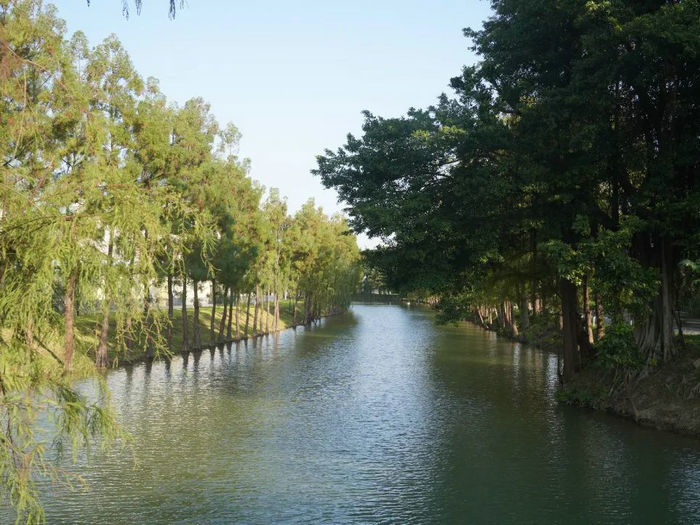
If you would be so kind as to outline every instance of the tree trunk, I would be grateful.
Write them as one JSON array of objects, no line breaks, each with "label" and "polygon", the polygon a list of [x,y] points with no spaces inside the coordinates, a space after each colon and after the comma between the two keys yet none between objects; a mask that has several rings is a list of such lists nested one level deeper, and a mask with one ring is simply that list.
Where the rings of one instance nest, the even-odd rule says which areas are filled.
[{"label": "tree trunk", "polygon": [[265,326],[265,333],[269,334],[270,332],[270,308],[269,291],[265,299],[266,301],[266,307]]},{"label": "tree trunk", "polygon": [[167,277],[168,310],[167,342],[168,348],[171,349],[172,347],[172,336],[174,316],[174,305],[173,282],[173,276],[169,273]]},{"label": "tree trunk", "polygon": [[245,338],[248,338],[249,330],[250,305],[251,301],[251,294],[252,293],[248,292],[247,297],[245,322],[244,335]]},{"label": "tree trunk", "polygon": [[233,299],[233,290],[230,290],[229,293],[230,296],[228,300],[229,305],[229,313],[227,321],[227,340],[232,342],[232,321],[233,319],[232,310],[234,302]]},{"label": "tree trunk", "polygon": [[193,280],[194,317],[193,322],[193,344],[195,349],[201,349],[200,322],[200,310],[198,290],[198,286],[199,282],[197,280]]},{"label": "tree trunk", "polygon": [[661,280],[661,286],[651,305],[651,311],[642,319],[635,322],[635,338],[641,353],[646,357],[647,364],[658,364],[666,361],[674,355],[673,338],[673,307],[674,301],[672,296],[673,284],[673,264],[671,254],[672,250],[667,240],[662,237],[657,241],[659,245],[659,257]]},{"label": "tree trunk", "polygon": [[65,334],[64,357],[64,374],[71,373],[75,342],[74,327],[74,305],[76,281],[78,276],[77,269],[73,269],[68,278],[64,294],[64,320]]},{"label": "tree trunk", "polygon": [[589,345],[593,345],[595,341],[594,336],[592,318],[592,313],[590,305],[590,296],[589,279],[587,275],[583,280],[582,287],[582,303],[585,321],[585,328],[587,340]]},{"label": "tree trunk", "polygon": [[527,295],[524,290],[520,293],[519,308],[519,319],[520,329],[524,331],[528,329],[530,324],[529,318],[528,303],[528,299]]},{"label": "tree trunk", "polygon": [[223,302],[223,308],[222,317],[219,324],[218,340],[221,342],[223,340],[226,323],[227,315],[231,316],[230,315],[230,309],[231,307],[228,300],[228,296],[230,287],[226,286],[224,289]]},{"label": "tree trunk", "polygon": [[577,290],[575,284],[561,277],[559,285],[562,305],[563,354],[563,382],[569,381],[580,368],[580,363],[577,340],[578,322],[577,303],[578,305]]},{"label": "tree trunk", "polygon": [[312,309],[310,293],[306,291],[305,296],[305,325],[310,325],[312,321]]},{"label": "tree trunk", "polygon": [[240,330],[239,307],[239,295],[237,291],[232,290],[231,293],[233,302],[232,303],[233,307],[235,307],[235,330],[236,338],[240,338]]},{"label": "tree trunk", "polygon": [[[103,307],[103,316],[98,345],[96,353],[96,366],[99,368],[104,368],[107,366],[108,356],[108,340],[109,328],[110,300],[107,296],[106,278],[105,280],[105,287],[103,292],[105,295]],[[110,268],[112,264],[113,244],[112,232],[109,231],[109,237],[108,250],[107,254]]]},{"label": "tree trunk", "polygon": [[595,333],[595,337],[596,341],[600,341],[604,336],[605,332],[604,309],[603,311],[602,301],[597,291],[595,293],[594,297],[595,303],[596,329]]},{"label": "tree trunk", "polygon": [[279,298],[277,293],[275,293],[274,300],[274,315],[273,332],[276,332],[275,333],[279,331]]},{"label": "tree trunk", "polygon": [[510,332],[513,337],[518,337],[519,333],[518,325],[515,319],[513,303],[509,301],[508,305],[509,311],[509,316]]},{"label": "tree trunk", "polygon": [[182,344],[181,349],[183,353],[189,351],[189,337],[188,330],[187,307],[187,284],[186,275],[182,274],[182,304],[181,308],[182,314]]},{"label": "tree trunk", "polygon": [[297,298],[297,293],[295,292],[293,300],[293,326],[296,327],[297,325],[297,302],[298,296]]},{"label": "tree trunk", "polygon": [[253,336],[255,337],[256,334],[258,329],[257,319],[258,321],[259,299],[259,289],[260,288],[256,287],[255,296],[254,312],[253,323]]},{"label": "tree trunk", "polygon": [[212,298],[212,306],[210,322],[210,335],[209,340],[210,344],[215,344],[216,341],[215,336],[215,328],[216,302],[216,280],[212,278],[211,282]]},{"label": "tree trunk", "polygon": [[96,354],[96,366],[99,368],[104,368],[107,366],[108,358],[108,337],[109,327],[110,305],[110,301],[106,299],[104,307],[98,347]]},{"label": "tree trunk", "polygon": [[673,310],[673,306],[675,302],[672,297],[673,283],[673,272],[672,249],[668,240],[662,236],[661,245],[661,268],[662,300],[662,331],[663,353],[663,361],[666,362],[674,355],[673,340],[673,325],[674,319]]}]

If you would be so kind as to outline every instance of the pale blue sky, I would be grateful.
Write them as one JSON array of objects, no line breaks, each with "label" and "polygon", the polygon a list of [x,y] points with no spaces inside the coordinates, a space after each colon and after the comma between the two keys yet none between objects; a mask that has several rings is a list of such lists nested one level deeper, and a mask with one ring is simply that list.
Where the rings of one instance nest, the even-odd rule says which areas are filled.
[{"label": "pale blue sky", "polygon": [[220,123],[233,122],[243,134],[240,154],[252,160],[252,176],[267,187],[279,187],[294,212],[310,196],[328,212],[340,211],[335,192],[323,188],[319,180],[308,172],[315,167],[315,156],[327,148],[335,149],[344,143],[347,132],[359,133],[364,109],[385,117],[402,115],[410,106],[423,107],[433,103],[441,92],[448,91],[449,78],[458,74],[462,66],[475,61],[461,30],[465,26],[479,27],[490,11],[486,0],[386,0],[320,1],[190,0],[174,21],[167,18],[167,0],[145,0],[141,15],[124,19],[121,14],[121,0],[92,0],[89,8],[84,0],[53,0],[70,31],[83,30],[94,45],[112,32],[120,38],[141,75],[159,77],[161,89],[169,99],[181,103],[194,95],[205,98]]}]

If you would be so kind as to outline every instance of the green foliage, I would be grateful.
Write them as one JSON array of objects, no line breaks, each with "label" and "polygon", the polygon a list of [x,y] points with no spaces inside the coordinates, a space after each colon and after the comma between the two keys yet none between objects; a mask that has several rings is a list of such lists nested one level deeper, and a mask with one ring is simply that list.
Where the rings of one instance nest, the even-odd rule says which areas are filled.
[{"label": "green foliage", "polygon": [[684,281],[677,270],[682,260],[695,261],[700,255],[700,190],[697,174],[700,169],[700,1],[676,2],[569,2],[494,0],[493,13],[480,30],[465,31],[481,61],[450,81],[455,94],[441,96],[436,104],[424,110],[411,109],[401,118],[382,118],[366,112],[361,137],[349,136],[345,146],[318,157],[317,175],[349,205],[352,227],[384,240],[385,244],[366,257],[396,292],[423,289],[442,297],[443,316],[494,317],[496,310],[514,334],[517,321],[527,326],[528,318],[511,319],[510,311],[540,313],[544,302],[553,314],[562,309],[564,373],[568,380],[581,364],[591,342],[581,343],[581,332],[592,338],[593,304],[600,319],[633,317],[637,342],[648,363],[671,359],[676,352],[673,341],[674,307],[688,294],[692,265],[684,264]]},{"label": "green foliage", "polygon": [[[121,437],[98,370],[126,356],[154,357],[168,354],[173,338],[172,316],[158,306],[156,296],[163,282],[215,280],[239,294],[263,286],[278,298],[291,291],[306,293],[311,316],[346,307],[358,281],[359,251],[342,218],[329,218],[310,204],[294,218],[287,215],[286,204],[274,193],[261,209],[262,188],[248,177],[248,162],[235,156],[240,133],[232,124],[221,129],[202,98],[193,98],[180,107],[168,103],[154,79],[142,80],[117,37],[111,36],[93,48],[81,32],[67,40],[64,25],[51,6],[37,0],[0,0],[0,423],[0,487],[21,521],[42,522],[43,514],[35,483],[40,478],[66,481],[47,459],[57,452],[77,454],[98,439],[103,445]],[[88,378],[102,385],[97,400],[81,397],[72,385],[77,378]],[[191,325],[186,315],[181,317],[183,349],[191,348],[186,328]],[[199,345],[200,319],[194,318],[195,345]]]},{"label": "green foliage", "polygon": [[605,336],[595,345],[596,364],[603,368],[611,370],[632,370],[641,368],[644,364],[644,360],[640,353],[635,341],[632,326],[625,323],[615,323],[606,328]]}]

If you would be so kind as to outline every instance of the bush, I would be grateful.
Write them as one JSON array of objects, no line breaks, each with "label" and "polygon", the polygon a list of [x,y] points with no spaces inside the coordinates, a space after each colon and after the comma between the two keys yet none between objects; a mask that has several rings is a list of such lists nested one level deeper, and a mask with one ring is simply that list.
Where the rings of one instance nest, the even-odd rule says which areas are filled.
[{"label": "bush", "polygon": [[639,352],[634,339],[632,326],[624,323],[616,323],[606,328],[605,336],[595,345],[596,359],[597,365],[609,370],[620,369],[638,369],[642,367],[644,362]]}]

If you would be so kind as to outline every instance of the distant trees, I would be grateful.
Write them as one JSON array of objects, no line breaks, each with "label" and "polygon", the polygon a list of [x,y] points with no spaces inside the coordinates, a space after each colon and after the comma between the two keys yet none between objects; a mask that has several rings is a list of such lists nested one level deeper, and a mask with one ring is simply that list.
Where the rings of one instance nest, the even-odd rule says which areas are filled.
[{"label": "distant trees", "polygon": [[[22,520],[42,521],[42,512],[34,482],[39,475],[59,476],[45,459],[45,446],[35,438],[35,421],[47,411],[53,416],[57,439],[70,439],[74,445],[87,444],[94,434],[115,438],[119,432],[105,403],[86,400],[71,387],[74,377],[93,377],[129,349],[148,358],[171,349],[176,291],[182,290],[182,351],[201,347],[204,340],[231,339],[232,313],[242,294],[255,295],[256,314],[273,302],[274,321],[266,326],[253,325],[253,334],[278,330],[280,296],[303,296],[308,321],[345,306],[358,281],[359,251],[343,219],[327,217],[310,202],[294,217],[289,217],[285,203],[274,190],[262,206],[263,189],[247,175],[248,164],[235,156],[240,135],[232,124],[221,129],[204,101],[196,97],[179,106],[168,103],[154,79],[144,80],[135,70],[126,52],[114,35],[92,49],[81,32],[66,40],[63,22],[39,0],[0,0],[0,422],[0,486]],[[216,328],[213,314],[207,335],[201,332],[199,284],[207,281],[226,314]],[[93,316],[95,339],[84,337],[85,312]],[[159,308],[156,295],[161,286],[167,290],[166,308]],[[194,309],[187,310],[187,290],[192,290]]]},{"label": "distant trees", "polygon": [[[445,314],[471,318],[513,334],[545,318],[562,333],[563,379],[569,379],[585,362],[596,359],[626,367],[651,366],[673,359],[679,345],[672,334],[680,297],[689,279],[681,279],[680,261],[699,259],[700,88],[700,2],[553,2],[548,1],[493,1],[494,14],[479,31],[466,30],[482,60],[452,80],[455,97],[442,96],[437,105],[424,111],[412,110],[404,118],[384,119],[366,113],[362,138],[349,137],[346,146],[319,157],[317,174],[349,204],[352,226],[388,241],[370,257],[394,289],[428,289],[441,295]],[[625,337],[625,344],[603,344],[606,319],[612,323],[611,337]]]}]

